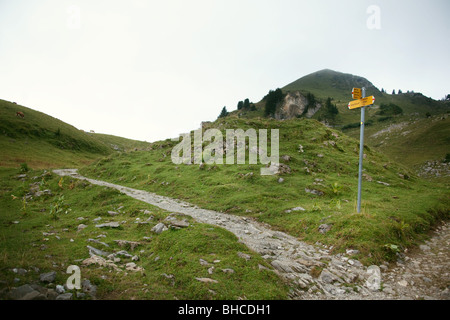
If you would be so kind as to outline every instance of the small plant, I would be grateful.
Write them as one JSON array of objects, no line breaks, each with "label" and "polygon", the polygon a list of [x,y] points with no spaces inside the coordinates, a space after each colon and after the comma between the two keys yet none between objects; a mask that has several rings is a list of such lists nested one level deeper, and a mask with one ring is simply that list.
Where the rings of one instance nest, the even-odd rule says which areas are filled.
[{"label": "small plant", "polygon": [[20,165],[20,171],[21,173],[25,173],[29,171],[29,167],[28,167],[27,163],[23,163],[21,164]]},{"label": "small plant", "polygon": [[23,197],[22,200],[22,206],[21,211],[23,215],[26,215],[27,211],[27,204],[26,197]]},{"label": "small plant", "polygon": [[316,202],[313,204],[312,211],[320,211],[322,210],[318,203],[319,202]]},{"label": "small plant", "polygon": [[332,187],[333,194],[338,195],[338,194],[342,188],[342,186],[341,186],[336,182],[335,182],[331,184],[331,189]]},{"label": "small plant", "polygon": [[53,219],[55,221],[59,219],[59,215],[63,213],[68,214],[71,210],[72,209],[68,209],[66,205],[64,203],[64,196],[62,195],[52,204],[50,206],[50,214]]},{"label": "small plant", "polygon": [[400,247],[396,245],[392,244],[385,244],[384,247],[385,248],[390,252],[393,253],[399,253],[400,251]]},{"label": "small plant", "polygon": [[401,221],[396,223],[395,222],[394,229],[397,235],[400,239],[404,239],[406,238],[408,234],[410,229],[410,225],[404,222],[405,221]]},{"label": "small plant", "polygon": [[63,178],[62,176],[58,183],[58,185],[62,190],[63,188]]},{"label": "small plant", "polygon": [[330,208],[336,208],[337,210],[341,210],[342,208],[341,201],[338,199],[333,199],[330,203]]}]

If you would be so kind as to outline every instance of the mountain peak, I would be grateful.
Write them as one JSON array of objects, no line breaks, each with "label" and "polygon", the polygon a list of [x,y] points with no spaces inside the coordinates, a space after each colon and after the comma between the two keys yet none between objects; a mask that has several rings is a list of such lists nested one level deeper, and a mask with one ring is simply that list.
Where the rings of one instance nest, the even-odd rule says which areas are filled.
[{"label": "mountain peak", "polygon": [[362,77],[350,74],[344,73],[329,69],[323,69],[305,76],[283,87],[282,90],[286,92],[298,91],[305,92],[310,92],[317,96],[334,96],[335,98],[340,97],[347,93],[350,97],[351,95],[352,88],[357,87],[365,87],[372,94],[380,93],[378,89],[368,80]]}]

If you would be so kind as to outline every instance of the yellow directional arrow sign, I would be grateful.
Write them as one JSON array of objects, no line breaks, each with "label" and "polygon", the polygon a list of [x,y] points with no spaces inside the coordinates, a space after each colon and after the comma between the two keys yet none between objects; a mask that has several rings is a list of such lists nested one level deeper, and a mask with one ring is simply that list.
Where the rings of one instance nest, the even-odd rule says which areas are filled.
[{"label": "yellow directional arrow sign", "polygon": [[352,93],[352,98],[355,99],[361,99],[362,97],[362,89],[360,88],[353,88]]},{"label": "yellow directional arrow sign", "polygon": [[352,101],[348,104],[348,108],[351,109],[362,108],[360,107],[368,106],[374,104],[375,100],[375,98],[374,96],[370,96],[365,98]]}]

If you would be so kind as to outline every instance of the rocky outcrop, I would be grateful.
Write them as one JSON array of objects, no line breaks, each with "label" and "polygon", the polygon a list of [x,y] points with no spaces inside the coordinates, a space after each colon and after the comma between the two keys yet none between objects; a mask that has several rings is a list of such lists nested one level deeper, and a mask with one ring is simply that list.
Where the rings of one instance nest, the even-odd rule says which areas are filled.
[{"label": "rocky outcrop", "polygon": [[279,120],[295,118],[299,116],[307,116],[305,117],[310,118],[321,108],[321,104],[315,103],[314,107],[309,106],[309,100],[298,91],[294,92],[288,92],[281,103],[277,108],[277,110],[275,113],[275,118]]}]

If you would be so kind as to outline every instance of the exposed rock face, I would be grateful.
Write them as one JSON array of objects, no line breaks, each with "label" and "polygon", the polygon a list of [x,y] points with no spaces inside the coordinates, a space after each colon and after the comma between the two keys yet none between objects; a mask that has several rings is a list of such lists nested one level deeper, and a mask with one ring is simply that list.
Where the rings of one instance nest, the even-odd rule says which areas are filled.
[{"label": "exposed rock face", "polygon": [[312,109],[311,107],[307,108],[308,104],[308,101],[306,97],[302,95],[298,90],[294,92],[288,92],[284,98],[283,102],[277,109],[275,113],[275,118],[279,120],[284,119],[289,119],[294,118],[298,116],[305,115],[307,118],[311,118],[321,107],[320,103],[316,103]]}]

